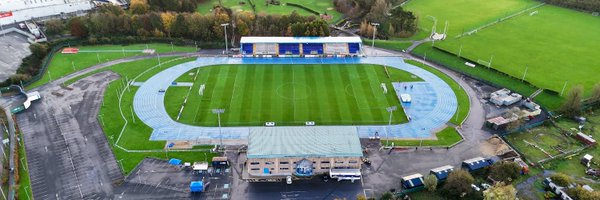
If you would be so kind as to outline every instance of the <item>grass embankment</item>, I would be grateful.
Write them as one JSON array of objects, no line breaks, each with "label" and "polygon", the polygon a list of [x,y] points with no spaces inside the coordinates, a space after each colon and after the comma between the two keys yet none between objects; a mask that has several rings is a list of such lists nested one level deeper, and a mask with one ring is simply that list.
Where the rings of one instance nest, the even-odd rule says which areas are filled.
[{"label": "grass embankment", "polygon": [[[41,79],[26,87],[28,89],[34,88],[56,79],[77,71],[90,67],[97,64],[128,57],[144,55],[141,51],[147,48],[151,49],[155,49],[155,53],[182,52],[191,52],[196,51],[196,47],[172,46],[168,44],[152,43],[150,44],[116,45],[75,46],[72,46],[81,50],[79,51],[102,51],[115,50],[118,52],[80,52],[76,54],[63,54],[59,51],[55,52],[50,64]],[[126,52],[129,50],[137,50],[137,52]]]},{"label": "grass embankment", "polygon": [[258,0],[257,0],[210,0],[198,3],[197,11],[204,15],[212,12],[213,7],[222,3],[223,6],[229,8],[234,12],[246,11],[253,12],[250,2],[251,1],[255,4],[257,14],[262,13],[271,14],[288,15],[294,11],[301,15],[305,16],[314,14],[303,9],[287,5],[285,3],[293,3],[302,5],[322,14],[326,14],[331,15],[332,19],[327,22],[335,22],[342,18],[342,14],[336,11],[333,5],[333,1],[313,0],[280,0],[281,5],[266,4],[266,1]]},{"label": "grass embankment", "polygon": [[[202,126],[217,126],[217,116],[210,111],[215,108],[222,108],[226,110],[221,117],[221,121],[224,126],[261,126],[264,122],[273,121],[280,125],[303,125],[307,121],[314,121],[319,125],[387,124],[389,115],[385,108],[394,105],[400,107],[400,103],[390,82],[421,81],[418,77],[404,71],[388,68],[391,78],[387,77],[384,68],[378,65],[336,65],[227,65],[209,66],[200,68],[197,80],[191,90],[189,98],[180,118],[180,123]],[[175,87],[169,87],[166,92],[165,104],[168,113],[175,120],[189,88]],[[407,122],[404,111],[394,112],[393,123],[397,124]],[[384,94],[380,83],[385,83],[389,92]],[[206,86],[201,97],[199,89],[202,83]],[[193,69],[181,76],[190,76],[189,72],[194,74],[198,69]]]},{"label": "grass embankment", "polygon": [[430,140],[426,139],[420,140],[389,140],[389,142],[386,140],[382,140],[381,143],[383,145],[389,144],[395,146],[425,146],[446,147],[452,145],[458,142],[462,139],[461,135],[458,133],[454,127],[446,127],[446,128],[437,133],[436,134],[437,140]]},{"label": "grass embankment", "polygon": [[[521,94],[525,96],[529,96],[537,90],[539,89],[532,85],[515,78],[478,64],[473,68],[465,65],[465,62],[471,62],[471,61],[460,58],[453,54],[448,53],[432,47],[430,43],[426,43],[419,46],[412,51],[413,54],[423,57],[427,60],[441,64],[448,68],[486,82],[499,87],[504,87]],[[543,106],[551,110],[559,108],[563,100],[563,99],[554,93],[546,90],[538,95],[534,100]]]},{"label": "grass embankment", "polygon": [[[158,64],[157,59],[148,59],[126,63],[118,64],[106,69],[113,71],[121,75],[121,78],[110,83],[106,90],[104,98],[104,103],[101,107],[98,118],[101,124],[110,144],[114,144],[119,136],[124,125],[125,121],[120,116],[118,92],[122,87],[125,77],[133,78],[149,68]],[[122,98],[121,105],[124,117],[129,121],[124,131],[118,144],[123,147],[130,150],[161,150],[165,147],[166,141],[149,141],[152,129],[143,123],[135,115],[135,123],[132,117],[132,108],[133,98],[138,87],[133,87],[125,92]],[[163,159],[172,158],[176,158],[181,159],[186,162],[203,161],[215,155],[211,153],[195,152],[127,152],[112,145],[110,145],[117,160],[121,162],[125,174],[129,173],[138,163],[146,157],[153,157]],[[145,81],[153,75],[169,67],[186,62],[193,61],[195,58],[187,58],[165,64],[159,68],[155,68],[144,74],[135,81]],[[165,60],[160,60],[164,63],[167,62],[166,58]]]},{"label": "grass embankment", "polygon": [[[413,44],[412,42],[408,41],[386,40],[375,40],[374,46],[378,48],[382,48],[396,51],[403,52],[404,51]],[[363,39],[363,45],[369,46],[369,47],[373,45],[373,40],[367,39]]]}]

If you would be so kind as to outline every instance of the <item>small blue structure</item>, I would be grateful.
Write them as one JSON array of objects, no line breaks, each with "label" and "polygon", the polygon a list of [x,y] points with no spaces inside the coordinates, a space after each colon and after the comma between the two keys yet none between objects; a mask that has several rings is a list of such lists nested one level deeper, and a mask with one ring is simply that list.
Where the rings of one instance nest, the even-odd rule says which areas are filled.
[{"label": "small blue structure", "polygon": [[437,168],[431,169],[430,174],[434,175],[437,179],[438,181],[442,181],[446,180],[449,174],[449,173],[453,171],[454,167],[450,165],[446,165],[446,166],[439,167]]},{"label": "small blue structure", "polygon": [[182,161],[183,160],[173,158],[169,160],[169,164],[174,165],[180,165]]},{"label": "small blue structure", "polygon": [[424,184],[423,175],[422,175],[418,173],[412,175],[406,176],[401,179],[401,184],[404,189],[411,189],[424,186]]},{"label": "small blue structure", "polygon": [[495,162],[491,159],[486,159],[481,157],[477,157],[475,158],[474,158],[463,161],[462,166],[464,168],[471,172],[481,169],[488,166],[492,165]]},{"label": "small blue structure", "polygon": [[192,181],[190,184],[190,191],[193,192],[203,192],[204,188],[204,185],[202,181]]}]

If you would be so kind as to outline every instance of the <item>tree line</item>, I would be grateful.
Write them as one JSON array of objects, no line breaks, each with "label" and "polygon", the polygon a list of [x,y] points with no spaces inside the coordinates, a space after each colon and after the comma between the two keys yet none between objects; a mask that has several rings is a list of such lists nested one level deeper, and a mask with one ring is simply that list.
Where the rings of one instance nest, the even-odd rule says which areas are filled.
[{"label": "tree line", "polygon": [[544,2],[555,5],[568,8],[592,12],[600,12],[600,1],[598,0],[541,0]]},{"label": "tree line", "polygon": [[397,37],[411,37],[417,30],[417,18],[412,12],[406,11],[400,6],[392,6],[399,4],[403,0],[334,0],[334,5],[337,11],[342,13],[356,21],[360,22],[359,34],[365,37],[372,37],[375,30],[375,27],[371,24],[375,23],[379,24],[376,33],[376,37],[382,39],[387,39],[392,36]]},{"label": "tree line", "polygon": [[242,36],[250,35],[259,36],[329,36],[330,30],[326,22],[313,16],[302,16],[294,12],[288,15],[276,15],[256,14],[246,11],[234,13],[230,9],[216,6],[212,13],[204,15],[196,12],[191,13],[181,12],[157,12],[153,11],[143,14],[126,14],[120,7],[107,5],[95,12],[82,17],[75,17],[71,19],[63,26],[60,22],[52,21],[47,22],[47,30],[52,30],[48,34],[55,34],[60,32],[61,28],[67,28],[72,35],[79,38],[94,37],[119,36],[166,37],[178,37],[201,41],[223,40],[225,31],[221,24],[230,24],[227,30],[231,40],[236,41]]}]

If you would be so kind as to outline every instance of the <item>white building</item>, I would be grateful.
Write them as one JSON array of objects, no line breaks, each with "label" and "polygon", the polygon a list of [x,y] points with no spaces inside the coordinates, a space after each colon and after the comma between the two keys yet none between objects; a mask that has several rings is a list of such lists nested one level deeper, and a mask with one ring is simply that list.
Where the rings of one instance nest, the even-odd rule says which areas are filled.
[{"label": "white building", "polygon": [[90,0],[0,0],[0,24],[4,25],[38,18],[42,18],[72,14],[76,14],[91,10],[93,6]]}]

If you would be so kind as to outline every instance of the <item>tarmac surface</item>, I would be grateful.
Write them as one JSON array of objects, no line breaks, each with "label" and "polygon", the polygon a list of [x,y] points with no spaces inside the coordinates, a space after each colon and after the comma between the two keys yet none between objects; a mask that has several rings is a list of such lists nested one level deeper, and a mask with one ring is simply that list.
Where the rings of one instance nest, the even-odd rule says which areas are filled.
[{"label": "tarmac surface", "polygon": [[0,56],[0,75],[0,82],[4,81],[14,74],[21,63],[23,58],[31,54],[29,47],[29,43],[26,37],[15,32],[0,35]]},{"label": "tarmac surface", "polygon": [[[231,170],[227,168],[219,169],[209,168],[207,172],[198,173],[182,166],[175,166],[171,165],[165,160],[161,160],[150,158],[145,158],[127,177],[124,184],[120,185],[116,190],[112,199],[216,199],[229,199],[231,187]],[[203,181],[205,184],[205,190],[200,193],[190,193],[189,186],[191,181]]]},{"label": "tarmac surface", "polygon": [[35,103],[26,111],[17,115],[17,121],[23,133],[28,160],[33,197],[37,199],[105,199],[113,194],[113,184],[123,179],[121,172],[104,134],[97,121],[94,113],[98,112],[105,86],[110,82],[106,80],[114,80],[119,76],[111,72],[103,72],[91,76],[82,80],[73,85],[72,89],[62,88],[58,86],[40,91],[42,99]]}]

